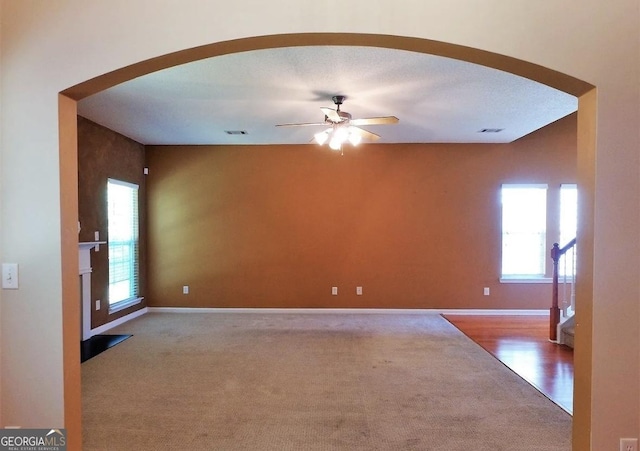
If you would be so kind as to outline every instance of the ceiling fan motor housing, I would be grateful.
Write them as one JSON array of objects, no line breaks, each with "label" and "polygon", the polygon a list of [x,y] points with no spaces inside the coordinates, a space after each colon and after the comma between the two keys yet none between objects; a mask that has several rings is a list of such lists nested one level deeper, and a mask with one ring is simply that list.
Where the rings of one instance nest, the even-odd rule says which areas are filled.
[{"label": "ceiling fan motor housing", "polygon": [[333,102],[338,106],[338,110],[339,108],[339,106],[346,100],[346,96],[342,95],[337,95],[332,97]]}]

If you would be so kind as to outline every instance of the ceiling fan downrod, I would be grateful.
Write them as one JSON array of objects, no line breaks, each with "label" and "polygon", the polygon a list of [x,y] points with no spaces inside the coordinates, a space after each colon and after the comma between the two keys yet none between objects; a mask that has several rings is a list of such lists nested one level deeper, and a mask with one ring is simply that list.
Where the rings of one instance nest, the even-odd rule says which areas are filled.
[{"label": "ceiling fan downrod", "polygon": [[337,111],[340,111],[340,105],[346,100],[346,96],[342,95],[335,95],[337,96],[333,96],[332,99],[334,103],[337,107]]}]

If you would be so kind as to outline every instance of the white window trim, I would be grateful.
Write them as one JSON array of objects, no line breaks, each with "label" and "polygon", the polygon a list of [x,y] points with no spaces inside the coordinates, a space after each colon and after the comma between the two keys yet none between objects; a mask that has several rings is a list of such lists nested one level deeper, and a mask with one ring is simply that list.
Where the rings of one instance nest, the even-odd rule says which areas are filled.
[{"label": "white window trim", "polygon": [[144,297],[135,297],[137,298],[132,298],[121,301],[118,302],[109,306],[109,314],[112,314],[128,308],[141,303],[144,299]]},{"label": "white window trim", "polygon": [[115,184],[127,187],[133,189],[139,190],[140,186],[140,185],[133,183],[120,180],[117,179],[107,178],[109,184],[110,183]]},{"label": "white window trim", "polygon": [[529,188],[548,189],[548,184],[544,183],[505,183],[501,184],[501,189],[502,187],[517,188]]},{"label": "white window trim", "polygon": [[[539,284],[552,283],[552,279],[543,275],[538,275],[534,274],[530,275],[522,274],[524,275],[512,274],[501,274],[499,281],[502,283],[531,284]],[[500,188],[501,192],[505,187],[512,188],[532,188],[543,189],[547,191],[547,197],[549,186],[545,183],[503,183]],[[545,260],[544,267],[545,269],[547,267],[547,263]],[[501,228],[501,235],[503,232]],[[502,205],[501,207],[501,213],[502,211]],[[546,235],[546,228],[545,233]]]},{"label": "white window trim", "polygon": [[552,278],[540,276],[539,277],[533,276],[502,276],[499,280],[500,283],[505,284],[552,284]]},{"label": "white window trim", "polygon": [[[128,308],[135,305],[142,303],[144,297],[132,297],[134,298],[125,299],[112,304],[108,303],[109,307],[108,313],[112,314]],[[140,185],[138,184],[125,181],[117,179],[109,178],[107,180],[107,184],[112,183],[110,184],[118,185],[130,188],[136,190],[139,194]]]}]

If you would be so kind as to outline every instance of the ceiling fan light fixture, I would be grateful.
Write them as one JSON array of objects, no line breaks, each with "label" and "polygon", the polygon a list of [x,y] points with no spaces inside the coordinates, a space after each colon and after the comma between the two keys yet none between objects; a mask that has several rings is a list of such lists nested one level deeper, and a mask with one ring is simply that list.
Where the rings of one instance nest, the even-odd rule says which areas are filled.
[{"label": "ceiling fan light fixture", "polygon": [[340,150],[343,142],[343,140],[339,139],[338,135],[334,132],[332,137],[329,143],[330,148],[337,151]]},{"label": "ceiling fan light fixture", "polygon": [[329,137],[329,134],[326,130],[315,134],[314,137],[315,140],[318,145],[322,145],[327,141]]},{"label": "ceiling fan light fixture", "polygon": [[343,126],[336,126],[335,129],[334,134],[339,141],[344,142],[348,139],[349,132],[348,129]]},{"label": "ceiling fan light fixture", "polygon": [[337,151],[341,151],[343,144],[348,142],[354,146],[359,145],[362,140],[374,141],[378,140],[381,136],[358,127],[364,125],[379,125],[394,124],[399,121],[397,117],[393,116],[388,116],[361,118],[352,119],[352,115],[346,111],[341,111],[340,107],[347,97],[340,95],[332,98],[336,107],[335,109],[324,107],[320,108],[324,115],[324,121],[315,123],[311,122],[305,123],[288,123],[276,125],[278,127],[301,126],[329,126],[325,130],[314,134],[311,142],[315,141],[318,145],[322,146],[328,141],[330,148]]},{"label": "ceiling fan light fixture", "polygon": [[354,146],[356,146],[362,141],[362,137],[356,130],[351,127],[350,128],[348,138],[349,142]]}]

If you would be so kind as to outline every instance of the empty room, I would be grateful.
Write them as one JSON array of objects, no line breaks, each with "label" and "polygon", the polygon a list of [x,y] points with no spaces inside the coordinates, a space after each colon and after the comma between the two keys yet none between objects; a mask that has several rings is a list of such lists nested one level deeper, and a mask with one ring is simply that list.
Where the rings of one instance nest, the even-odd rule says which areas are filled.
[{"label": "empty room", "polygon": [[[0,251],[3,279],[0,295],[0,425],[3,437],[23,436],[33,429],[66,438],[67,449],[220,448],[518,449],[634,450],[640,423],[639,337],[640,181],[638,1],[496,2],[453,4],[444,2],[306,3],[277,0],[270,2],[126,2],[0,0]],[[542,344],[568,349],[571,361],[555,364],[543,383],[529,369],[548,366]],[[499,433],[508,417],[509,432]]]},{"label": "empty room", "polygon": [[[576,183],[576,98],[521,77],[470,63],[413,52],[356,46],[316,46],[253,51],[206,59],[142,77],[84,99],[78,109],[79,241],[86,244],[90,276],[83,306],[83,344],[107,350],[99,342],[116,338],[119,344],[94,358],[88,346],[83,367],[84,436],[87,449],[174,445],[187,439],[192,449],[434,449],[469,446],[498,450],[508,428],[522,433],[520,449],[532,449],[546,439],[551,449],[570,449],[572,416],[438,315],[462,313],[504,315],[516,328],[519,315],[536,315],[548,330],[552,268],[549,252],[553,243],[575,237],[575,206],[562,194]],[[312,85],[300,91],[270,90],[271,85],[293,86],[299,78]],[[342,66],[336,77],[326,77],[321,67]]]}]

